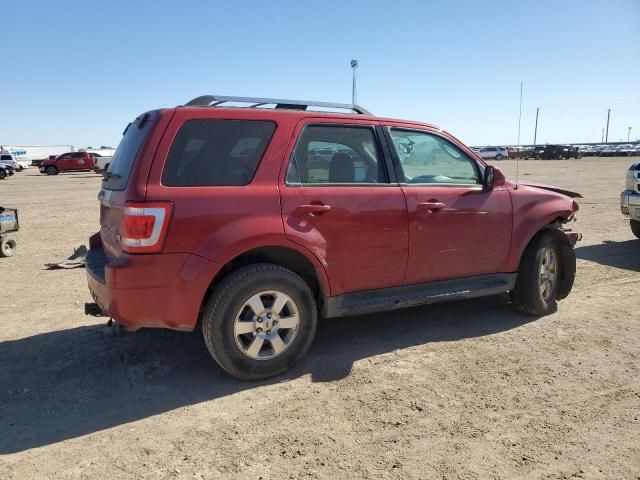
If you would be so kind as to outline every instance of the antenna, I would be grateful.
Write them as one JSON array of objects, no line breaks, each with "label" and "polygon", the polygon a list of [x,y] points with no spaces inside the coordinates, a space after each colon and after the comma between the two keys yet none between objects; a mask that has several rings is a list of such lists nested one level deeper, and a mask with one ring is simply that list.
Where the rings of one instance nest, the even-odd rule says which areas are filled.
[{"label": "antenna", "polygon": [[519,116],[518,123],[518,136],[517,140],[518,148],[518,154],[516,157],[516,190],[518,185],[519,173],[520,146],[521,120],[522,112],[523,90],[523,81],[521,81],[520,90]]}]

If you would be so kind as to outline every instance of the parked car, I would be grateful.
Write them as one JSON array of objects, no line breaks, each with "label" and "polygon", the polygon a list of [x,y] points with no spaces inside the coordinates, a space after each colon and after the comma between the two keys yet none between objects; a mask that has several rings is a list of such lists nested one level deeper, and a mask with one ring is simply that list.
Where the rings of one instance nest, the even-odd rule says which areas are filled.
[{"label": "parked car", "polygon": [[565,155],[564,159],[569,159],[571,158],[578,159],[582,158],[582,153],[579,147],[570,145],[565,147],[567,149],[563,150]]},{"label": "parked car", "polygon": [[16,171],[21,171],[22,167],[18,163],[13,154],[9,153],[0,153],[0,164],[11,168],[11,172]]},{"label": "parked car", "polygon": [[568,153],[568,151],[565,146],[561,145],[546,145],[539,150],[537,146],[535,152],[535,158],[540,159],[549,160],[558,159],[562,159],[566,157]]},{"label": "parked car", "polygon": [[12,152],[5,152],[0,153],[0,159],[1,157],[0,163],[4,163],[10,165],[15,171],[20,172],[29,167],[29,161],[21,158]]},{"label": "parked car", "polygon": [[0,164],[0,180],[4,179],[8,176],[13,175],[13,169],[10,167],[6,165]]},{"label": "parked car", "polygon": [[82,171],[89,171],[93,169],[95,164],[95,157],[91,154],[87,152],[69,152],[52,159],[54,160],[49,159],[41,163],[39,167],[40,172],[49,175],[56,175],[61,172]]},{"label": "parked car", "polygon": [[632,156],[636,155],[638,151],[636,147],[633,145],[629,144],[627,145],[623,145],[619,146],[616,153],[621,156]]},{"label": "parked car", "polygon": [[503,147],[484,147],[479,150],[478,153],[479,156],[484,159],[491,159],[500,160],[510,157],[507,148]]},{"label": "parked car", "polygon": [[617,152],[617,146],[613,145],[606,145],[599,151],[599,156],[615,156]]},{"label": "parked car", "polygon": [[638,238],[640,238],[640,161],[631,165],[627,172],[625,184],[625,189],[622,193],[620,199],[621,211],[624,217],[629,219],[632,232]]},{"label": "parked car", "polygon": [[[454,137],[433,125],[376,117],[358,106],[256,98],[203,96],[182,106],[146,112],[128,124],[99,194],[101,229],[90,238],[86,264],[89,289],[95,303],[84,306],[88,314],[100,311],[126,328],[160,327],[191,331],[200,325],[210,353],[223,369],[241,379],[262,379],[284,372],[303,356],[311,344],[319,317],[339,317],[510,292],[514,308],[529,315],[544,315],[555,310],[557,301],[569,295],[575,275],[574,245],[579,235],[567,228],[578,208],[577,194],[553,187],[515,184]],[[224,102],[273,105],[277,108],[223,108]],[[343,108],[352,114],[306,111],[315,107]]]},{"label": "parked car", "polygon": [[108,168],[112,160],[112,156],[102,156],[98,154],[92,154],[95,158],[96,162],[93,169],[97,173],[101,173],[105,172]]}]

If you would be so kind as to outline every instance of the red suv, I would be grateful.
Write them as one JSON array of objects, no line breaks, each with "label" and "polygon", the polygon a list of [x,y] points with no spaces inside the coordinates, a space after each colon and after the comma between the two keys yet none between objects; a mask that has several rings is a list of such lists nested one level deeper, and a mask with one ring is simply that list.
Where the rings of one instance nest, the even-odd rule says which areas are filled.
[{"label": "red suv", "polygon": [[39,166],[40,172],[49,175],[56,175],[61,172],[78,171],[89,171],[94,168],[96,161],[94,155],[90,153],[80,151],[82,152],[68,152],[52,159],[50,158],[42,162]]},{"label": "red suv", "polygon": [[[571,193],[553,187],[517,185],[448,133],[432,125],[375,117],[359,106],[258,98],[203,96],[183,106],[146,112],[128,125],[99,193],[101,231],[91,237],[87,263],[89,289],[100,310],[127,328],[158,327],[190,331],[201,326],[208,349],[223,369],[241,379],[261,379],[284,372],[303,356],[313,341],[318,317],[340,317],[509,292],[515,309],[533,315],[547,315],[571,290],[575,274],[574,246],[578,236],[565,227],[579,208]],[[349,109],[351,114],[309,111],[315,107],[326,110]],[[248,103],[248,108],[224,107],[225,102]],[[97,305],[87,304],[88,313]]]}]

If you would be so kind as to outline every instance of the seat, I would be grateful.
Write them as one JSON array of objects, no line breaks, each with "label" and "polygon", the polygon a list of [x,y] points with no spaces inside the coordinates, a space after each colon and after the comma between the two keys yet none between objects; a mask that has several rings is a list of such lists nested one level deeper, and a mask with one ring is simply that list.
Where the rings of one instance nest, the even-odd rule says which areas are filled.
[{"label": "seat", "polygon": [[354,162],[349,155],[342,153],[337,153],[332,156],[329,167],[329,183],[355,183],[355,169]]}]

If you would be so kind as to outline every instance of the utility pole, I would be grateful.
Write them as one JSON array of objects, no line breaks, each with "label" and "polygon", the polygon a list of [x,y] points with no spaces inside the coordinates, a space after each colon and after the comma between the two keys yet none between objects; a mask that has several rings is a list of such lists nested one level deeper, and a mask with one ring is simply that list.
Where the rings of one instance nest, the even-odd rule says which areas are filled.
[{"label": "utility pole", "polygon": [[602,130],[601,143],[604,143],[604,136],[605,130],[603,127]]},{"label": "utility pole", "polygon": [[351,62],[351,66],[353,71],[352,90],[352,104],[355,105],[357,104],[357,97],[356,76],[356,71],[358,67],[358,60],[352,58]]},{"label": "utility pole", "polygon": [[608,109],[607,117],[606,130],[605,139],[605,143],[608,143],[608,135],[609,127],[610,115],[611,109]]},{"label": "utility pole", "polygon": [[520,100],[519,113],[518,128],[518,132],[517,145],[520,146],[520,140],[521,122],[522,108],[523,88],[523,83],[521,80],[520,91]]},{"label": "utility pole", "polygon": [[631,126],[628,127],[628,131],[627,142],[631,141],[630,140],[630,132],[632,128]]},{"label": "utility pole", "polygon": [[533,144],[535,148],[536,145],[537,133],[538,124],[539,108],[539,107],[537,107],[536,110],[535,131],[534,129],[534,140]]}]

